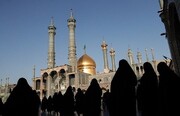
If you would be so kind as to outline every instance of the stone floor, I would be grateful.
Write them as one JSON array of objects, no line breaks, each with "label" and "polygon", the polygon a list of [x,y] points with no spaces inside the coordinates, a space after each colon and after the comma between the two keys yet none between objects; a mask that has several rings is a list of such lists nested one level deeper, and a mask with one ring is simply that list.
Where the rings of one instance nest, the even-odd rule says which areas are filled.
[{"label": "stone floor", "polygon": [[[49,114],[46,112],[41,112],[39,116],[60,116],[59,112],[58,115],[53,112],[50,114]],[[107,114],[103,115],[103,111],[102,111],[100,116],[110,116]],[[75,111],[75,115],[73,116],[78,116],[76,112]],[[81,116],[83,116],[82,114]]]}]

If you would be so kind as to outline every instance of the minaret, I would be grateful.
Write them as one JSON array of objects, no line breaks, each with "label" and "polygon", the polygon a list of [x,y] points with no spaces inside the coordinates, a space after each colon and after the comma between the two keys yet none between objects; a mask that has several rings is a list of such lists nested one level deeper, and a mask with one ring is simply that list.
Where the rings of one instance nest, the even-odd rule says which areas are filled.
[{"label": "minaret", "polygon": [[143,72],[142,61],[142,56],[140,52],[138,50],[137,55],[138,65],[137,65],[139,68],[139,70],[137,70],[137,76],[138,78],[142,76]]},{"label": "minaret", "polygon": [[142,56],[140,52],[138,50],[137,55],[137,59],[139,64],[143,63],[142,62]]},{"label": "minaret", "polygon": [[55,33],[56,27],[54,26],[54,22],[52,17],[51,19],[51,22],[49,26],[48,26],[49,40],[48,56],[48,68],[54,68],[55,66],[55,39],[54,41],[55,37],[56,31]]},{"label": "minaret", "polygon": [[112,71],[115,72],[116,71],[115,60],[115,50],[112,48],[111,47],[110,53],[112,65]]},{"label": "minaret", "polygon": [[128,50],[128,54],[129,62],[131,66],[135,63],[134,62],[133,54],[130,48]]},{"label": "minaret", "polygon": [[147,62],[149,62],[149,60],[148,56],[147,49],[145,49],[146,59]]},{"label": "minaret", "polygon": [[35,90],[36,89],[36,85],[35,74],[35,66],[34,64],[33,71],[33,89]]},{"label": "minaret", "polygon": [[154,50],[155,49],[151,48],[152,59],[154,70],[157,71],[156,61],[155,58],[154,54]]},{"label": "minaret", "polygon": [[152,48],[151,48],[152,60],[153,61],[155,61],[154,53],[154,49]]},{"label": "minaret", "polygon": [[68,24],[69,32],[69,42],[68,51],[68,55],[69,65],[73,66],[72,67],[72,71],[75,72],[76,70],[77,65],[76,50],[75,37],[75,33],[76,21],[73,16],[72,10],[71,9],[71,14],[69,19],[67,20]]},{"label": "minaret", "polygon": [[104,72],[109,72],[108,60],[107,53],[107,46],[108,46],[105,41],[103,41],[101,46],[102,48],[103,53],[104,65]]},{"label": "minaret", "polygon": [[35,68],[35,64],[33,67],[33,78],[35,78],[35,73],[36,69]]}]

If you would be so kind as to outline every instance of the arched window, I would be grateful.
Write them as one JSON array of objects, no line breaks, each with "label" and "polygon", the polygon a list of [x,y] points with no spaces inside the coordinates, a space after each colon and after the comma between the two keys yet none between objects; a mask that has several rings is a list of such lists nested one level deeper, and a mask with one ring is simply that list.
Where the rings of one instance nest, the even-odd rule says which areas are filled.
[{"label": "arched window", "polygon": [[36,90],[40,90],[40,80],[36,80]]},{"label": "arched window", "polygon": [[74,84],[75,78],[75,74],[70,74],[69,77],[69,85],[74,85],[75,83]]},{"label": "arched window", "polygon": [[43,79],[43,83],[46,83],[48,75],[48,73],[46,72],[42,75]]}]

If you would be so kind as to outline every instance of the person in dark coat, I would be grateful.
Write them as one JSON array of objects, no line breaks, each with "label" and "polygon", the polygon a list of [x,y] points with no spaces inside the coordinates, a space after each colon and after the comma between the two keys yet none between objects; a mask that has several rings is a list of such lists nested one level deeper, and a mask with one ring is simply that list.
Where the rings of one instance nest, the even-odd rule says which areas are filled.
[{"label": "person in dark coat", "polygon": [[110,116],[136,116],[136,100],[135,87],[137,83],[137,79],[135,74],[134,72],[127,61],[123,59],[119,61],[119,66],[112,80],[111,84],[110,105]]},{"label": "person in dark coat", "polygon": [[40,113],[41,101],[39,96],[37,92],[35,91],[37,90],[33,90],[33,95],[34,93],[33,97],[34,97],[32,102],[36,103],[35,104],[34,109],[33,111],[35,115],[37,112],[39,116]]},{"label": "person in dark coat", "polygon": [[102,100],[103,104],[103,112],[104,116],[109,116],[109,112],[110,98],[110,94],[109,89],[107,90],[106,91],[103,95],[103,102]]},{"label": "person in dark coat", "polygon": [[20,78],[18,81],[16,86],[13,90],[5,103],[5,112],[3,116],[34,116],[38,116],[39,114],[39,109],[40,101],[37,94],[34,92],[27,82],[28,81],[24,78]]},{"label": "person in dark coat", "polygon": [[46,112],[47,108],[47,105],[48,101],[46,96],[44,96],[41,103],[41,108],[42,112]]},{"label": "person in dark coat", "polygon": [[158,104],[158,79],[156,74],[152,66],[149,62],[145,62],[143,66],[144,70],[144,74],[143,75],[139,81],[140,82],[137,88],[137,98],[139,98],[138,101],[138,106],[140,107],[138,107],[141,113],[142,113],[141,116],[157,116],[158,106],[157,108]]},{"label": "person in dark coat", "polygon": [[52,99],[53,99],[53,107],[54,113],[58,115],[58,94],[59,93],[55,92]]},{"label": "person in dark coat", "polygon": [[75,108],[78,115],[79,116],[81,115],[79,114],[83,114],[84,110],[84,106],[85,108],[84,104],[85,96],[81,89],[79,88],[78,87],[77,92],[75,96]]},{"label": "person in dark coat", "polygon": [[50,116],[51,114],[51,113],[53,110],[53,100],[51,96],[48,97],[47,106],[47,111]]},{"label": "person in dark coat", "polygon": [[90,85],[85,93],[85,111],[83,115],[84,116],[99,116],[101,111],[101,102],[102,90],[99,85],[97,81],[97,79],[93,78],[90,84]]},{"label": "person in dark coat", "polygon": [[74,116],[74,115],[75,107],[74,109],[75,105],[74,107],[75,102],[74,99],[74,95],[73,91],[72,86],[69,86],[66,91],[63,97],[63,109],[64,113],[63,111],[64,115],[65,116]]},{"label": "person in dark coat", "polygon": [[64,114],[62,113],[63,109],[63,96],[61,91],[59,91],[58,94],[57,98],[58,98],[57,104],[58,102],[57,106],[58,104],[58,111],[60,114]]},{"label": "person in dark coat", "polygon": [[157,67],[159,74],[159,106],[159,116],[180,116],[179,107],[180,109],[180,78],[173,70],[169,68],[165,62],[160,62]]}]

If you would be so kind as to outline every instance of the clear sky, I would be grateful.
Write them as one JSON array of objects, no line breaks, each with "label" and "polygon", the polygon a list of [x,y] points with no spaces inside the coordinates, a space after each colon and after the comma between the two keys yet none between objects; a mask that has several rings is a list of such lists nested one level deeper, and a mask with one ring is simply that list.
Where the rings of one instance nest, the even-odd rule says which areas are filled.
[{"label": "clear sky", "polygon": [[163,59],[163,55],[170,57],[169,47],[167,41],[164,36],[160,36],[165,30],[158,13],[159,7],[158,0],[0,0],[0,73],[0,79],[3,79],[3,83],[5,83],[5,78],[10,77],[10,83],[16,83],[19,78],[24,76],[28,81],[32,85],[33,70],[33,66],[36,65],[36,76],[40,76],[40,69],[47,68],[48,37],[48,30],[47,28],[50,23],[51,17],[54,17],[54,22],[57,29],[55,39],[56,61],[56,65],[68,64],[68,33],[67,20],[70,16],[70,9],[73,9],[74,17],[77,20],[75,34],[77,50],[77,59],[84,54],[83,47],[86,44],[86,53],[94,59],[96,63],[98,72],[103,72],[103,60],[101,44],[104,39],[108,45],[108,56],[109,66],[111,67],[109,51],[112,46],[115,50],[116,54],[115,58],[116,62],[116,67],[118,67],[118,61],[121,59],[127,59],[127,52],[128,48],[131,48],[134,54],[135,61],[137,61],[137,51],[142,52],[143,61],[145,61],[145,49],[147,49],[149,54],[149,59],[151,60],[150,48],[153,48],[155,53],[155,58],[159,60]]}]

